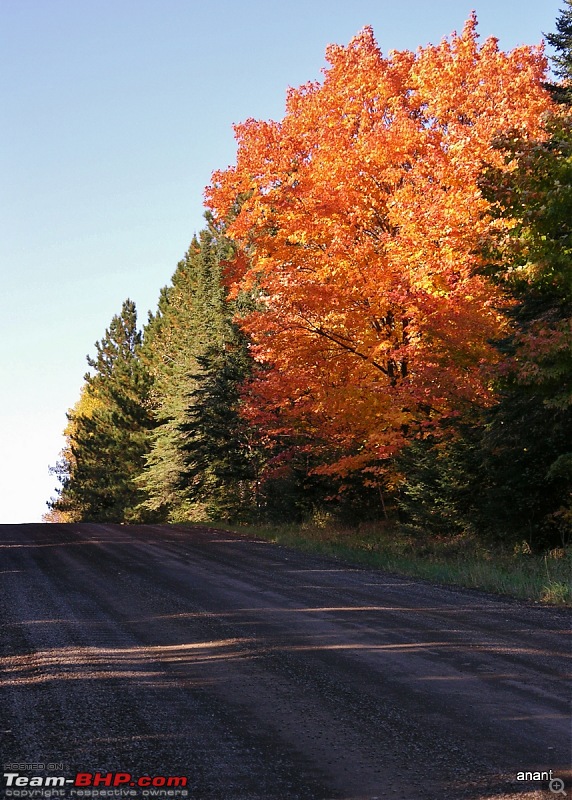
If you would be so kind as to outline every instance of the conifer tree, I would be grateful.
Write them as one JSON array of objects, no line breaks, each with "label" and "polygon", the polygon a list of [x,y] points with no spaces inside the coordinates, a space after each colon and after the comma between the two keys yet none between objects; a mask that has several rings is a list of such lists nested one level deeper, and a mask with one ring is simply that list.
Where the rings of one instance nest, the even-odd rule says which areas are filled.
[{"label": "conifer tree", "polygon": [[194,301],[197,279],[194,262],[199,248],[198,240],[194,238],[184,259],[180,261],[169,286],[162,289],[156,313],[150,315],[148,323],[144,330],[143,358],[153,378],[153,388],[151,394],[151,407],[156,426],[151,436],[151,446],[139,482],[145,496],[144,507],[156,512],[164,520],[178,521],[186,516],[182,507],[184,503],[177,484],[182,462],[179,431],[176,426],[184,408],[188,376],[195,368],[194,354],[197,344],[198,331],[194,323]]},{"label": "conifer tree", "polygon": [[552,58],[555,74],[564,80],[562,84],[549,85],[554,98],[558,102],[570,105],[572,101],[572,93],[570,85],[572,78],[572,0],[564,0],[565,5],[556,21],[556,33],[545,34],[546,40],[555,50],[555,54]]},{"label": "conifer tree", "polygon": [[[226,369],[222,361],[212,354],[224,353],[227,346],[232,348],[237,333],[231,320],[235,307],[227,301],[223,278],[224,266],[231,252],[229,243],[207,218],[207,226],[192,242],[183,260],[179,263],[169,286],[163,289],[156,314],[151,316],[144,334],[144,358],[154,378],[153,397],[153,412],[157,425],[152,435],[152,442],[145,469],[138,482],[146,494],[145,507],[158,513],[164,520],[177,521],[202,516],[204,496],[188,491],[189,483],[185,478],[189,460],[188,433],[184,427],[197,412],[197,405],[205,402],[208,391],[204,388],[203,373],[216,382],[220,377],[217,371]],[[221,423],[230,425],[234,412],[227,405],[235,402],[228,396],[220,400]],[[231,382],[241,380],[240,370],[225,375],[228,392],[234,396],[238,390]]]},{"label": "conifer tree", "polygon": [[565,542],[572,534],[572,127],[569,116],[555,114],[547,122],[548,138],[543,142],[504,141],[505,150],[517,160],[518,167],[503,179],[493,172],[487,176],[488,192],[497,198],[497,213],[514,220],[511,236],[498,241],[492,252],[491,272],[514,302],[508,313],[512,322],[510,335],[497,344],[505,357],[499,377],[500,401],[489,414],[483,440],[484,466],[486,477],[485,510],[489,517],[497,516],[508,529],[530,531],[530,537],[538,542]]},{"label": "conifer tree", "polygon": [[565,107],[547,116],[545,140],[529,142],[510,135],[500,142],[507,160],[516,163],[516,169],[502,176],[494,170],[484,177],[484,190],[493,201],[497,216],[512,219],[511,234],[494,242],[490,270],[495,280],[502,284],[514,303],[509,312],[512,322],[511,334],[498,345],[506,356],[500,381],[501,399],[490,415],[483,442],[488,485],[489,517],[494,513],[514,529],[531,530],[531,535],[539,542],[566,542],[572,535],[572,123],[570,118],[572,66],[572,2],[568,0],[556,23],[557,32],[546,37],[555,50],[555,71],[564,81],[552,88],[555,99]]},{"label": "conifer tree", "polygon": [[57,498],[53,498],[48,504],[49,510],[43,517],[44,521],[57,523],[76,522],[81,521],[84,510],[84,506],[79,496],[75,491],[75,481],[72,481],[72,477],[76,472],[77,463],[74,448],[74,444],[80,431],[79,429],[85,419],[92,416],[96,407],[100,404],[96,397],[88,392],[87,384],[84,384],[81,390],[79,399],[71,410],[67,414],[68,422],[64,430],[65,445],[55,466],[50,467],[50,473],[56,476],[60,484]]},{"label": "conifer tree", "polygon": [[96,342],[96,356],[86,359],[93,372],[86,373],[80,401],[68,414],[67,445],[55,470],[61,482],[59,496],[49,504],[53,510],[74,521],[124,522],[145,520],[138,509],[141,499],[141,492],[135,481],[143,466],[144,457],[148,449],[149,432],[153,424],[148,408],[150,378],[140,358],[141,334],[138,330],[135,303],[126,299],[119,315],[114,316],[101,341]]},{"label": "conifer tree", "polygon": [[200,371],[195,377],[195,387],[188,397],[188,405],[179,427],[182,435],[183,467],[178,478],[181,488],[189,502],[197,506],[206,518],[247,522],[258,515],[260,503],[260,473],[263,461],[262,453],[255,431],[241,415],[241,387],[252,369],[244,335],[230,322],[223,342],[214,342],[196,359]]}]

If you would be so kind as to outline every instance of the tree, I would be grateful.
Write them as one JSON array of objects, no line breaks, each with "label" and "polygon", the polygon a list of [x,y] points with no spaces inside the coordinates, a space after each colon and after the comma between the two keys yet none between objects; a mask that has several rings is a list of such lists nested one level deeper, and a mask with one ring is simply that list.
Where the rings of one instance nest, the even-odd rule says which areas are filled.
[{"label": "tree", "polygon": [[556,101],[569,105],[572,101],[572,95],[570,84],[572,77],[572,0],[564,0],[565,6],[556,22],[557,32],[545,34],[546,40],[556,51],[552,59],[556,74],[564,81],[559,84],[548,86]]},{"label": "tree", "polygon": [[[247,494],[245,467],[247,456],[237,450],[247,427],[241,422],[241,434],[235,425],[239,396],[239,384],[245,378],[249,358],[244,337],[238,333],[232,319],[236,304],[227,301],[223,277],[224,268],[233,251],[230,243],[207,216],[207,226],[193,241],[184,259],[180,262],[169,286],[163,290],[156,315],[152,316],[145,330],[144,357],[154,379],[153,394],[153,412],[157,425],[152,435],[152,443],[145,469],[138,481],[148,496],[143,505],[171,521],[202,517],[217,507],[223,514],[223,496],[238,502],[240,496]],[[234,493],[238,482],[242,484],[241,494]]]},{"label": "tree", "polygon": [[68,422],[64,431],[65,445],[55,466],[50,467],[50,473],[57,477],[60,485],[57,497],[48,502],[49,510],[43,517],[46,522],[63,523],[81,521],[85,508],[78,494],[75,493],[72,477],[77,467],[77,462],[74,450],[74,444],[81,433],[81,420],[91,418],[95,410],[100,404],[96,397],[88,392],[86,383],[81,390],[79,399],[67,415]]},{"label": "tree", "polygon": [[502,292],[507,323],[505,335],[494,343],[501,357],[495,368],[489,371],[498,398],[492,407],[477,413],[470,426],[458,426],[446,441],[425,440],[408,447],[400,461],[404,476],[400,503],[409,521],[420,528],[447,531],[471,530],[513,540],[526,538],[533,547],[566,542],[572,532],[572,181],[572,125],[567,107],[572,100],[567,84],[571,76],[572,10],[570,2],[557,23],[558,34],[546,37],[556,49],[557,71],[565,81],[548,89],[563,107],[544,115],[541,136],[529,139],[517,130],[506,131],[493,143],[505,164],[487,167],[479,181],[493,223],[484,244],[480,273],[489,277]]},{"label": "tree", "polygon": [[[498,147],[515,167],[509,174],[491,169],[484,174],[482,184],[496,218],[510,222],[507,232],[493,236],[487,271],[513,301],[508,334],[497,346],[504,356],[497,378],[500,400],[489,415],[483,439],[483,456],[488,477],[485,510],[489,518],[498,517],[508,530],[528,530],[532,539],[538,543],[567,540],[572,533],[572,125],[568,109],[548,116],[545,126],[547,137],[539,141],[524,141],[514,134],[499,140]],[[561,63],[571,62],[569,41]]]},{"label": "tree", "polygon": [[257,517],[261,506],[260,477],[263,456],[255,431],[240,414],[241,400],[240,388],[250,371],[251,363],[244,337],[238,330],[231,327],[224,342],[210,345],[203,355],[196,357],[200,371],[195,377],[195,387],[188,397],[187,409],[180,424],[182,439],[183,467],[179,475],[179,484],[189,502],[201,509],[203,518],[219,519],[245,522]]},{"label": "tree", "polygon": [[248,121],[235,127],[238,143],[237,166],[214,173],[206,201],[237,246],[232,292],[255,291],[260,304],[243,315],[240,324],[251,340],[254,357],[265,367],[254,375],[257,403],[248,413],[277,436],[312,442],[320,464],[314,470],[344,479],[359,470],[370,482],[382,481],[386,463],[410,437],[476,404],[492,403],[491,386],[480,367],[498,357],[490,343],[504,328],[497,289],[475,269],[479,262],[478,246],[491,224],[485,213],[489,205],[476,184],[484,160],[501,166],[502,158],[492,145],[497,131],[514,126],[526,138],[541,135],[540,116],[552,103],[542,82],[547,64],[539,48],[520,47],[510,53],[500,52],[493,38],[478,46],[474,15],[460,35],[416,52],[394,52],[384,59],[367,27],[346,47],[330,47],[324,81],[288,91],[286,115],[281,122]]},{"label": "tree", "polygon": [[55,470],[61,481],[59,496],[49,504],[54,513],[64,515],[69,521],[126,522],[144,520],[138,508],[142,498],[136,480],[142,469],[145,455],[148,449],[148,436],[153,423],[147,407],[150,379],[140,359],[141,335],[137,328],[136,307],[132,301],[126,300],[119,315],[114,316],[101,341],[96,342],[96,358],[88,357],[88,364],[94,371],[85,375],[85,382],[80,399],[72,411],[68,413],[67,445]]},{"label": "tree", "polygon": [[198,285],[206,275],[203,253],[207,245],[204,235],[201,242],[195,237],[183,259],[178,264],[169,286],[162,289],[156,314],[150,316],[144,331],[143,358],[154,380],[151,396],[152,412],[157,424],[151,436],[151,447],[139,482],[146,495],[145,506],[155,511],[164,519],[175,521],[185,518],[188,510],[178,489],[178,477],[183,464],[178,424],[186,405],[189,377],[196,369],[196,353],[201,351],[203,334],[196,312],[196,297]]}]

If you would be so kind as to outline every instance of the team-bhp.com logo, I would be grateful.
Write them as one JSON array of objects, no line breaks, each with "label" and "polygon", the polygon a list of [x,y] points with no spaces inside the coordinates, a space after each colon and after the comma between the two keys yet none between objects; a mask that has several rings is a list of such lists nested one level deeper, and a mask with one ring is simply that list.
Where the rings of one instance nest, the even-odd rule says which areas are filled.
[{"label": "team-bhp.com logo", "polygon": [[[26,797],[33,796],[28,792],[23,790],[35,788],[39,789],[88,788],[100,789],[125,787],[143,789],[184,789],[187,785],[187,776],[166,776],[162,775],[154,776],[145,775],[137,777],[127,772],[86,772],[76,773],[75,777],[69,778],[62,776],[34,776],[22,775],[18,772],[4,772],[4,777],[7,789],[7,796],[16,797]],[[143,795],[151,794],[151,792],[143,792]],[[69,794],[74,795],[73,791]]]}]

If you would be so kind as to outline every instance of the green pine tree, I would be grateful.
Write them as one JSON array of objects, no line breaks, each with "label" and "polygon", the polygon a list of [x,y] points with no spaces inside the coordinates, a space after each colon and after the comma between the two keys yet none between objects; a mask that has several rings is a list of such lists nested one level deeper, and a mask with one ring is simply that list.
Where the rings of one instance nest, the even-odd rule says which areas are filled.
[{"label": "green pine tree", "polygon": [[494,243],[489,271],[516,303],[509,312],[512,323],[511,335],[497,345],[506,358],[499,381],[500,401],[488,416],[483,439],[484,466],[489,479],[485,499],[489,503],[488,516],[498,515],[509,530],[526,532],[538,543],[566,540],[572,532],[572,126],[566,114],[556,114],[546,123],[550,138],[544,142],[518,142],[511,138],[504,145],[507,155],[516,158],[518,167],[506,177],[492,171],[486,177],[484,190],[496,203],[497,215],[512,219],[515,224],[510,237]]},{"label": "green pine tree", "polygon": [[263,455],[255,431],[241,415],[241,387],[251,371],[251,361],[244,336],[230,323],[224,342],[212,343],[204,354],[196,358],[200,371],[194,377],[196,386],[189,395],[187,408],[179,427],[182,435],[183,466],[179,478],[181,488],[190,503],[201,510],[203,518],[244,522],[258,517],[260,512],[260,474],[263,462]]},{"label": "green pine tree", "polygon": [[150,319],[144,333],[144,358],[154,379],[153,394],[153,413],[157,424],[154,431],[145,469],[138,482],[146,494],[145,507],[158,513],[164,520],[179,521],[201,516],[202,506],[188,489],[181,477],[187,469],[186,435],[183,429],[193,406],[202,400],[199,390],[205,370],[212,374],[219,364],[206,365],[213,352],[223,352],[227,344],[236,338],[236,329],[231,320],[235,307],[227,301],[223,278],[224,263],[233,255],[229,243],[207,218],[207,227],[193,240],[185,257],[178,265],[170,285],[162,291],[157,312]]},{"label": "green pine tree", "polygon": [[552,58],[555,74],[564,80],[562,84],[549,84],[548,86],[557,102],[570,105],[572,98],[572,90],[569,83],[572,78],[572,0],[564,0],[566,7],[562,9],[556,23],[557,32],[545,34],[545,38],[550,46],[554,48],[555,54]]},{"label": "green pine tree", "polygon": [[67,444],[61,460],[54,470],[60,479],[61,486],[58,497],[49,503],[52,511],[71,521],[124,522],[144,521],[146,517],[140,513],[141,492],[136,481],[143,467],[144,459],[149,447],[149,433],[153,423],[148,407],[148,399],[151,383],[149,375],[140,359],[141,333],[137,330],[136,304],[129,300],[123,303],[121,313],[113,318],[101,341],[96,342],[96,357],[86,359],[93,371],[86,374],[81,399],[73,410],[68,413]]}]

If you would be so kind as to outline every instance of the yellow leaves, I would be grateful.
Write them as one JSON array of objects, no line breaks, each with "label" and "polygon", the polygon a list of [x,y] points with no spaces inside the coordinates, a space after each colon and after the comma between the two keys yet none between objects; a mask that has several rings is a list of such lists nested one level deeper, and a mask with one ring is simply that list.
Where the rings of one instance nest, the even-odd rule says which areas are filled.
[{"label": "yellow leaves", "polygon": [[91,418],[96,411],[104,406],[103,401],[89,391],[89,387],[85,384],[81,390],[80,397],[73,408],[70,411],[70,419],[64,431],[64,435],[68,438],[73,438],[77,427],[75,420],[79,417]]}]

